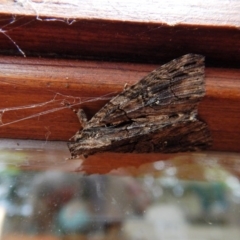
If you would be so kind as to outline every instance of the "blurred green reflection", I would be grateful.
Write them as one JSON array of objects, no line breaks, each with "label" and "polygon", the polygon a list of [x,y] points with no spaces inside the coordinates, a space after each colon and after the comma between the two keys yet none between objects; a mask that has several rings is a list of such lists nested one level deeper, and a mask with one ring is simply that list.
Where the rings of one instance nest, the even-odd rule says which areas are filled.
[{"label": "blurred green reflection", "polygon": [[[66,164],[64,157],[59,163],[59,157],[63,152],[62,147],[53,149],[43,148],[44,153],[28,146],[19,150],[4,147],[0,152],[0,239],[111,239],[142,240],[149,239],[153,240],[162,239],[172,240],[179,239],[221,239],[240,239],[240,230],[238,226],[240,222],[240,191],[239,170],[240,156],[236,154],[219,154],[214,153],[204,154],[176,155],[171,159],[166,161],[158,161],[142,165],[138,168],[126,168],[118,169],[107,175],[85,175],[81,173],[71,173],[58,167],[61,163]],[[41,157],[48,156],[48,161],[56,168],[46,171],[23,171],[19,166],[26,166],[26,159],[33,159],[35,154],[39,166],[46,164],[46,158],[39,160],[39,151]]]}]

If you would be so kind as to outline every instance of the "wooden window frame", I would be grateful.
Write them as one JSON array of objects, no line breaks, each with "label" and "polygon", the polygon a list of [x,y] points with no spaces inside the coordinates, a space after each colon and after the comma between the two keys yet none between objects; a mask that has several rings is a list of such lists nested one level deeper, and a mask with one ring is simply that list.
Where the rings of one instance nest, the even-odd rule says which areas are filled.
[{"label": "wooden window frame", "polygon": [[[142,77],[162,63],[190,52],[201,54],[206,57],[206,95],[199,106],[199,115],[209,126],[213,139],[213,144],[210,150],[240,152],[239,108],[240,100],[240,33],[239,29],[240,21],[239,13],[240,6],[237,2],[221,1],[210,1],[193,5],[188,2],[179,4],[175,0],[169,1],[156,2],[145,0],[146,8],[131,2],[111,1],[111,7],[109,1],[101,0],[102,5],[88,0],[83,4],[69,4],[65,1],[7,1],[0,4],[0,16],[1,28],[0,33],[0,86],[1,90],[0,101],[0,109],[4,112],[1,119],[5,125],[0,128],[0,138],[51,140],[66,141],[73,135],[80,126],[76,117],[70,110],[65,107],[52,113],[9,124],[19,118],[26,118],[40,111],[50,111],[54,106],[61,108],[60,101],[80,101],[80,106],[85,108],[90,117],[106,103],[108,94],[113,95],[121,91],[126,83],[130,85],[136,82]],[[21,106],[31,106],[51,101],[48,106],[31,107],[20,110]],[[130,161],[135,157],[129,156],[126,161]],[[149,162],[157,158],[149,156]]]}]

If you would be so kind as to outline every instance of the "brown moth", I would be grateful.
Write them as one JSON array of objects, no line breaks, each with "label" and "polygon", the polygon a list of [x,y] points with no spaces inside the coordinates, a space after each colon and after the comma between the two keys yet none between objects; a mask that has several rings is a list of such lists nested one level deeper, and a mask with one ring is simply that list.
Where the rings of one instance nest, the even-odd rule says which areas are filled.
[{"label": "brown moth", "polygon": [[155,70],[135,84],[129,87],[113,98],[88,121],[82,109],[77,114],[84,128],[76,133],[68,144],[72,156],[82,155],[86,156],[100,152],[106,151],[119,152],[132,152],[139,153],[158,152],[169,153],[204,149],[211,144],[211,139],[207,124],[197,119],[197,107],[200,100],[205,94],[204,69],[204,56],[193,54],[188,54],[173,60]]}]

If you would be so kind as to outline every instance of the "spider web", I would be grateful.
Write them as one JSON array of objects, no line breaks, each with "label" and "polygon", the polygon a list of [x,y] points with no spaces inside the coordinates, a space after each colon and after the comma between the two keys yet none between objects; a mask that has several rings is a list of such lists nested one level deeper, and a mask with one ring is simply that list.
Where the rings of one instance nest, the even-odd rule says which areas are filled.
[{"label": "spider web", "polygon": [[45,3],[48,1],[46,0],[41,1],[41,5],[40,3],[29,0],[15,0],[16,4],[23,9],[26,8],[30,9],[34,12],[36,16],[35,19],[32,19],[26,22],[22,23],[21,20],[24,20],[24,17],[17,17],[14,13],[10,19],[1,19],[1,21],[6,21],[9,23],[3,24],[0,28],[0,34],[3,34],[17,49],[23,57],[26,57],[26,54],[19,44],[16,43],[16,42],[10,35],[11,32],[16,29],[27,25],[35,21],[48,21],[46,22],[53,21],[57,21],[66,23],[67,25],[71,25],[77,21],[75,19],[65,18],[46,17],[42,18],[40,15],[41,9],[44,9]]},{"label": "spider web", "polygon": [[[46,101],[32,104],[22,105],[12,107],[0,108],[0,128],[3,127],[26,120],[34,118],[39,118],[44,115],[53,113],[68,108],[79,108],[82,104],[91,102],[100,101],[105,101],[110,99],[115,93],[109,93],[105,95],[98,97],[76,97],[62,94],[58,92],[54,92],[53,97]],[[27,55],[20,45],[11,37],[11,33],[15,30],[25,26],[35,21],[57,21],[62,22],[68,25],[71,25],[77,21],[74,19],[65,18],[41,17],[41,12],[47,4],[57,4],[57,1],[51,1],[45,0],[41,1],[27,0],[15,0],[16,7],[19,7],[20,11],[22,11],[25,9],[32,10],[35,16],[36,17],[26,22],[25,17],[19,17],[13,14],[10,18],[2,19],[0,21],[0,34],[4,35],[16,48],[23,57],[27,57]],[[19,117],[18,114],[21,110],[26,110],[28,109],[35,109],[35,113],[23,117]],[[9,121],[4,121],[4,116],[10,112],[14,112],[16,116],[15,120]],[[46,140],[48,139],[51,133],[49,129],[46,127]],[[22,85],[17,82],[3,82],[1,83],[17,85]],[[64,3],[66,4],[74,6],[74,3],[77,7],[77,1],[71,1],[71,3]]]},{"label": "spider web", "polygon": [[[81,104],[88,103],[98,101],[103,101],[110,100],[115,92],[112,92],[105,95],[98,97],[83,97],[85,98],[78,97],[74,97],[69,95],[65,95],[60,93],[55,93],[54,97],[48,101],[33,104],[11,107],[1,108],[0,111],[0,127],[2,127],[15,123],[29,119],[34,118],[40,117],[40,116],[56,112],[64,109],[71,108],[71,109],[75,107],[79,108]],[[3,121],[3,117],[4,113],[26,109],[33,109],[33,108],[37,109],[37,108],[41,109],[43,107],[48,107],[48,109],[25,117],[14,120],[15,121],[5,122]]]}]

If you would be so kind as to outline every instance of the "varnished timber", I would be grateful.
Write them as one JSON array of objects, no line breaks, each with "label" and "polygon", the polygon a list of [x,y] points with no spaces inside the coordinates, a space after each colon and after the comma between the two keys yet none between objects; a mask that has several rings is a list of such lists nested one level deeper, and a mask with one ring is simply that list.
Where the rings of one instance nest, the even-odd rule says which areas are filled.
[{"label": "varnished timber", "polygon": [[[0,60],[0,87],[1,91],[0,100],[0,107],[3,114],[2,119],[3,124],[0,128],[0,138],[8,138],[54,140],[62,140],[67,141],[80,127],[77,118],[73,112],[60,103],[68,102],[72,104],[78,101],[85,101],[87,96],[91,101],[75,106],[84,108],[90,117],[104,105],[107,100],[95,99],[98,97],[102,97],[110,93],[112,96],[123,90],[125,84],[133,84],[158,66],[156,65],[117,63],[85,61],[56,60],[15,57],[2,57]],[[213,138],[213,145],[211,150],[240,152],[240,130],[239,126],[240,112],[240,69],[228,69],[206,68],[206,95],[199,105],[199,117],[208,124]],[[25,106],[43,103],[55,99],[52,103],[42,107],[22,109]],[[57,107],[64,108],[61,110],[43,115],[38,114],[47,110],[51,111]],[[37,112],[37,117],[9,124],[7,124],[36,114]],[[75,102],[72,97],[76,97]]]},{"label": "varnished timber", "polygon": [[[206,55],[206,80],[207,94],[199,106],[199,113],[201,118],[208,123],[213,137],[213,143],[212,150],[227,151],[240,151],[240,130],[239,125],[240,113],[239,109],[240,99],[240,64],[240,14],[240,3],[236,1],[203,1],[199,4],[186,1],[171,0],[167,1],[152,1],[148,0],[139,2],[117,0],[88,1],[68,1],[64,0],[54,1],[13,1],[3,0],[0,4],[0,53],[7,55],[22,55],[24,52],[27,58],[19,57],[0,57],[0,107],[3,113],[2,118],[3,123],[7,123],[35,115],[39,116],[0,127],[0,137],[16,139],[68,140],[77,130],[80,126],[74,113],[67,108],[45,115],[38,115],[44,111],[51,111],[57,108],[65,108],[60,103],[69,102],[74,104],[74,95],[84,102],[86,97],[95,100],[75,106],[84,108],[90,117],[103,106],[107,100],[95,99],[109,93],[113,95],[122,90],[126,83],[130,85],[136,82],[156,67],[172,59],[191,52]],[[171,155],[165,156],[158,154],[148,154],[126,155],[107,153],[92,156],[83,162],[81,169],[89,173],[104,173],[121,166],[138,166],[143,163],[163,159],[169,159]],[[28,57],[37,56],[53,58],[95,59],[100,61],[48,60]],[[32,161],[28,169],[43,169],[42,165]],[[51,103],[35,108],[24,108],[20,107],[49,102]],[[146,64],[109,63],[109,61],[134,62],[141,62]],[[75,104],[80,100],[75,97]],[[47,161],[46,168],[51,165]],[[79,164],[78,159],[73,163]],[[69,96],[61,96],[56,93]],[[185,157],[184,162],[188,163]]]},{"label": "varnished timber", "polygon": [[236,67],[240,66],[240,33],[239,29],[240,23],[240,2],[224,0],[220,1],[204,1],[193,4],[189,1],[180,1],[175,0],[165,1],[154,1],[146,0],[141,2],[116,0],[110,2],[106,0],[92,2],[87,0],[70,2],[65,0],[53,1],[4,1],[0,2],[0,53],[8,55],[20,55],[24,52],[26,56],[41,56],[69,58],[78,58],[140,62],[149,62],[158,64],[160,60],[165,62],[184,54],[191,52],[206,55],[208,64],[212,66],[225,66]]}]

